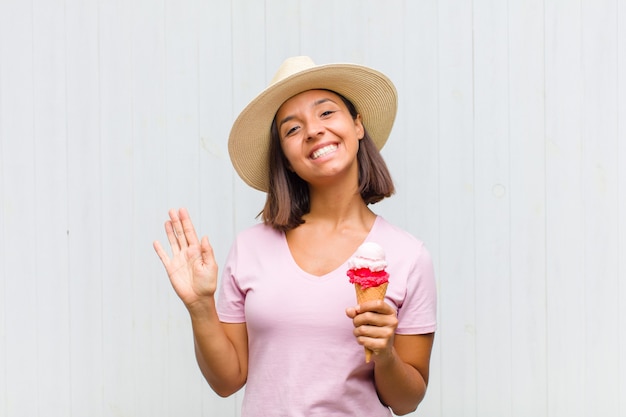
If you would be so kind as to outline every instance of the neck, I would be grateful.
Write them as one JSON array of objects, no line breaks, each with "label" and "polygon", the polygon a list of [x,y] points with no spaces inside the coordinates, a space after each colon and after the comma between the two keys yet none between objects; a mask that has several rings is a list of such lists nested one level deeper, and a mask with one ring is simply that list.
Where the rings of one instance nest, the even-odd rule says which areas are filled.
[{"label": "neck", "polygon": [[367,206],[361,197],[358,191],[358,186],[354,185],[346,186],[336,185],[310,189],[310,211],[305,217],[305,221],[323,221],[330,224],[339,225],[354,221],[367,223],[374,215]]}]

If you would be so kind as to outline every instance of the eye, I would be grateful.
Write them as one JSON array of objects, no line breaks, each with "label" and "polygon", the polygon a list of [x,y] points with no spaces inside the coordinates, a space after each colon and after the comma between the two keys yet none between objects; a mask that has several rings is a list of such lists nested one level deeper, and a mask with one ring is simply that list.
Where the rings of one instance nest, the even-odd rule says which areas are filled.
[{"label": "eye", "polygon": [[295,125],[287,129],[284,134],[284,137],[286,137],[290,136],[294,134],[298,131],[299,127],[300,126]]},{"label": "eye", "polygon": [[321,117],[327,117],[334,113],[336,111],[331,110],[327,110],[321,113]]}]

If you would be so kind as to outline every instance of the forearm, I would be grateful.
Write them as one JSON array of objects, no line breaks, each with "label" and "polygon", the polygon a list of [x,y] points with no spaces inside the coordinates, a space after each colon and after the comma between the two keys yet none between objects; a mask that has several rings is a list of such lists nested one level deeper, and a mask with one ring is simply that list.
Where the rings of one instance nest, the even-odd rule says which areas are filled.
[{"label": "forearm", "polygon": [[198,365],[204,377],[215,392],[219,395],[225,397],[231,395],[242,387],[245,383],[247,376],[246,365],[241,355],[247,355],[247,352],[238,352],[237,347],[242,343],[233,342],[225,330],[224,324],[220,322],[215,308],[214,299],[212,298],[206,302],[189,309],[194,337],[195,352]]},{"label": "forearm", "polygon": [[381,401],[392,409],[396,415],[402,415],[407,414],[415,410],[426,394],[427,383],[425,379],[416,368],[402,361],[394,348],[388,358],[378,358],[375,364],[374,375],[376,388]]}]

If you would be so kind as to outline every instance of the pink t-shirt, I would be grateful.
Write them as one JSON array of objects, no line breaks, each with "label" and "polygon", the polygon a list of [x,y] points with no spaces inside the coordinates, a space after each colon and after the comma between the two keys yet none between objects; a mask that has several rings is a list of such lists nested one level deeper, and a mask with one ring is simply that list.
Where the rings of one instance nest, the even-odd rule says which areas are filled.
[{"label": "pink t-shirt", "polygon": [[[242,417],[262,416],[317,417],[350,416],[389,417],[392,412],[378,399],[373,380],[373,362],[365,364],[363,347],[354,340],[352,321],[344,314],[347,307],[356,305],[355,291],[347,276],[347,260],[334,271],[320,277],[304,272],[293,260],[284,234],[264,225],[256,225],[240,234],[233,245],[223,270],[217,302],[218,313],[223,322],[236,323],[246,322],[249,341],[249,369],[242,409]],[[431,257],[421,242],[406,232],[393,226],[378,216],[366,240],[377,242],[385,249],[390,277],[385,301],[397,309],[399,322],[396,334],[422,334],[434,332],[436,328],[436,294]]]}]

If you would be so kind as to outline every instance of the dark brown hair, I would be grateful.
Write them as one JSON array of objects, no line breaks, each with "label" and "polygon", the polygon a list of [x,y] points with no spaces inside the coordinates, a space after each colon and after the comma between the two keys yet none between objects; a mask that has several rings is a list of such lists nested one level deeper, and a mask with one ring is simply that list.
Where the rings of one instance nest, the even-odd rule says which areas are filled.
[{"label": "dark brown hair", "polygon": [[[294,172],[288,168],[289,164],[282,150],[276,120],[273,120],[271,128],[271,139],[269,153],[269,186],[265,206],[259,214],[265,224],[281,231],[288,231],[304,223],[303,216],[310,211],[309,185]],[[394,187],[392,179],[386,164],[380,152],[364,128],[364,136],[359,142],[359,148],[357,154],[357,161],[359,173],[359,193],[366,204],[373,204],[394,193]],[[339,96],[347,107],[353,119],[357,118],[358,114],[354,105],[342,95],[332,91]]]}]

